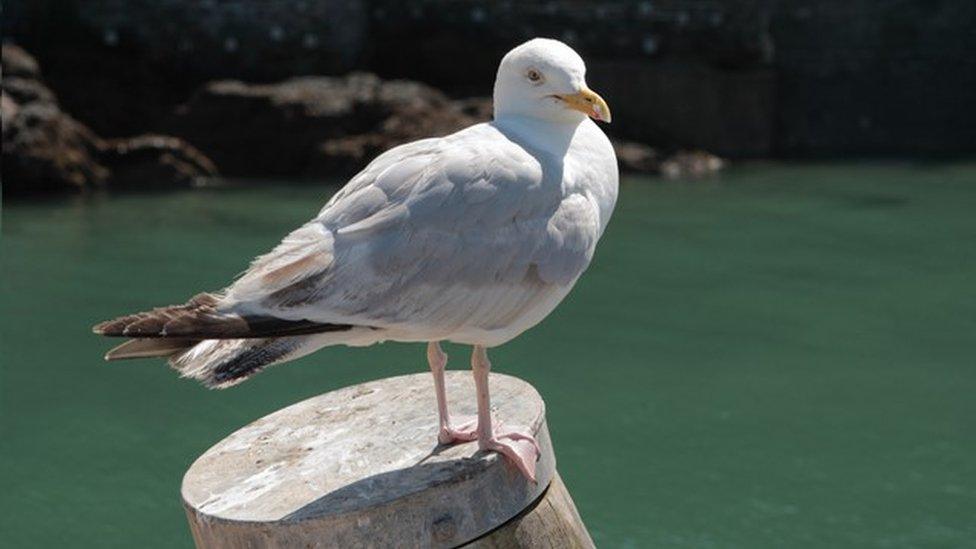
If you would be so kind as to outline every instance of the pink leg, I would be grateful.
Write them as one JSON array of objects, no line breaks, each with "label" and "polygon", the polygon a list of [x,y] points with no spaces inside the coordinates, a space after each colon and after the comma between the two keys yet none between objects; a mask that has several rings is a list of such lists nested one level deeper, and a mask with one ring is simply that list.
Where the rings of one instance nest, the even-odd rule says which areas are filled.
[{"label": "pink leg", "polygon": [[464,422],[457,429],[451,425],[447,404],[444,374],[448,357],[441,348],[438,342],[429,342],[427,352],[428,361],[433,375],[439,416],[439,425],[438,442],[442,444],[450,444],[456,442],[465,442],[472,441],[477,438],[476,423],[472,420]]},{"label": "pink leg", "polygon": [[535,467],[540,451],[537,443],[531,434],[515,430],[495,431],[496,425],[493,424],[490,411],[489,382],[490,363],[484,346],[475,345],[472,354],[472,366],[477,392],[478,419],[477,436],[480,450],[499,452],[510,460],[529,481],[535,482]]}]

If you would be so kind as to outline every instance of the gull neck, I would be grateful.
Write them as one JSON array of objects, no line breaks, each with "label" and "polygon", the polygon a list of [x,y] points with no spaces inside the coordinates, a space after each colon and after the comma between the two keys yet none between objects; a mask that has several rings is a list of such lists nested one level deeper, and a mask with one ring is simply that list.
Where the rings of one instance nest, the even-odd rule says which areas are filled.
[{"label": "gull neck", "polygon": [[513,141],[529,148],[538,149],[560,157],[565,155],[575,134],[586,119],[578,121],[551,121],[533,117],[514,115],[504,115],[495,119],[492,124]]}]

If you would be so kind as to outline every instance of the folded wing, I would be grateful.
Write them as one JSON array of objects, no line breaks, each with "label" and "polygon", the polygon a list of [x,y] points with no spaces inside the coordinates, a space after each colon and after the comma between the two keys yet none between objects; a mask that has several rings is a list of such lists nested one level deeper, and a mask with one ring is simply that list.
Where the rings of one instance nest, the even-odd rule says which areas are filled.
[{"label": "folded wing", "polygon": [[378,158],[339,192],[313,220],[287,237],[274,251],[257,259],[228,291],[222,307],[242,314],[327,324],[403,328],[441,333],[467,326],[494,330],[524,313],[559,287],[571,285],[588,264],[600,230],[598,212],[590,197],[580,194],[564,195],[561,173],[507,140],[489,126],[478,126],[467,136],[460,134],[442,139],[426,140],[393,149]]}]

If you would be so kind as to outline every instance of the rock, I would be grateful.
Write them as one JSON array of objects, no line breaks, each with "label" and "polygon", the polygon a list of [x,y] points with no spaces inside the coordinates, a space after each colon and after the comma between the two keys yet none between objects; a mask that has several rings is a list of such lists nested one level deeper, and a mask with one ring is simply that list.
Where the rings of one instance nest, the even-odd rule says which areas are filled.
[{"label": "rock", "polygon": [[2,48],[2,74],[4,79],[15,77],[31,79],[36,80],[40,79],[40,71],[38,63],[33,57],[20,47],[13,44],[8,44],[4,43]]},{"label": "rock", "polygon": [[187,184],[202,176],[216,175],[213,163],[191,146],[177,138],[149,135],[126,139],[103,140],[86,126],[62,111],[54,94],[38,77],[40,73],[36,61],[22,49],[9,44],[2,46],[4,78],[0,82],[2,90],[2,171],[4,179],[3,192],[8,195],[77,190],[103,185],[116,187],[133,186]]},{"label": "rock", "polygon": [[124,187],[128,188],[177,185],[188,186],[197,182],[204,177],[212,177],[217,175],[216,167],[208,158],[183,140],[175,137],[156,135],[144,135],[131,138],[110,140],[106,141],[101,160],[111,169],[109,184],[114,187]]},{"label": "rock", "polygon": [[[363,133],[329,139],[322,144],[307,171],[308,175],[323,176],[340,174],[350,175],[361,169],[376,156],[398,145],[423,138],[447,135],[470,125],[490,119],[490,100],[486,116],[484,112],[483,101],[467,102],[449,101],[439,94],[429,95],[420,94],[411,100],[388,105],[390,114],[378,125]],[[416,97],[427,97],[423,101]]]},{"label": "rock", "polygon": [[40,74],[36,61],[22,49],[9,43],[2,46],[2,62],[3,78],[0,82],[2,90],[2,170],[4,181],[3,189],[5,194],[19,194],[83,188],[103,182],[107,176],[107,170],[99,162],[98,157],[102,144],[97,136],[86,127],[61,111],[54,95],[38,78]]},{"label": "rock", "polygon": [[71,190],[76,190],[104,182],[109,172],[98,160],[101,144],[99,139],[84,126],[62,112],[53,103],[37,102],[19,105],[4,92],[2,105],[3,111],[2,164],[4,194],[19,194]]},{"label": "rock", "polygon": [[5,75],[0,86],[5,94],[19,104],[26,104],[36,102],[50,104],[57,107],[57,99],[52,91],[39,81],[24,77],[10,77]]},{"label": "rock", "polygon": [[453,102],[440,92],[423,84],[407,81],[384,81],[369,73],[353,73],[344,77],[303,77],[272,84],[253,85],[237,81],[212,82],[199,91],[176,112],[166,129],[192,143],[213,159],[223,173],[242,176],[329,177],[354,173],[376,155],[393,146],[420,138],[446,134],[480,120],[472,114],[477,108],[467,104]]},{"label": "rock", "polygon": [[663,176],[670,178],[691,178],[707,176],[720,171],[725,165],[725,161],[718,157],[707,152],[699,150],[680,151],[672,155],[661,163],[660,171]]},{"label": "rock", "polygon": [[0,112],[2,112],[4,120],[15,118],[19,111],[19,105],[9,96],[4,92],[0,98]]},{"label": "rock", "polygon": [[656,174],[660,172],[661,159],[658,151],[649,146],[637,143],[625,141],[613,140],[613,144],[617,157],[620,170],[623,172]]},{"label": "rock", "polygon": [[177,109],[174,117],[166,126],[166,130],[186,139],[212,158],[224,173],[242,176],[298,176],[302,174],[318,146],[327,139],[358,130],[356,116],[369,116],[365,109],[357,109],[357,104],[372,102],[379,79],[371,75],[352,75],[344,79],[321,77],[296,78],[275,84],[253,85],[237,81],[221,81],[209,83],[191,97],[189,102]]},{"label": "rock", "polygon": [[[343,77],[299,77],[272,84],[249,84],[232,79],[208,83],[174,113],[165,128],[184,139],[148,134],[132,138],[104,140],[61,110],[56,97],[38,78],[40,72],[34,59],[17,46],[4,45],[3,66],[6,76],[0,83],[3,91],[3,167],[7,182],[5,192],[19,193],[83,188],[103,184],[116,188],[191,184],[200,178],[216,175],[218,166],[223,173],[241,176],[332,178],[351,175],[383,152],[398,145],[426,137],[441,136],[491,118],[492,108],[490,98],[455,100],[424,84],[402,80],[384,81],[370,73],[352,73]],[[703,152],[682,152],[668,157],[645,145],[623,141],[615,143],[622,170],[675,177],[704,175],[722,168],[722,160]]]},{"label": "rock", "polygon": [[472,117],[477,120],[482,121],[487,121],[493,119],[493,100],[489,97],[472,97],[474,98],[462,99],[454,102],[461,110],[465,114]]},{"label": "rock", "polygon": [[649,146],[634,142],[614,140],[613,144],[617,155],[619,165],[622,172],[656,175],[660,175],[671,179],[700,177],[712,174],[721,170],[725,164],[724,160],[704,151],[678,151],[668,156]]},{"label": "rock", "polygon": [[[221,81],[208,84],[176,112],[168,131],[185,138],[213,158],[223,173],[241,176],[307,177],[316,178],[344,177],[356,173],[378,155],[398,145],[419,139],[444,135],[492,118],[491,98],[452,100],[439,91],[420,83],[400,80],[384,81],[369,73],[353,73],[344,77],[303,77],[272,84],[248,84],[238,81]],[[722,160],[703,152],[680,152],[673,156],[663,155],[647,145],[617,140],[615,144],[622,171],[635,173],[662,174],[668,177],[700,176],[722,168]]]}]

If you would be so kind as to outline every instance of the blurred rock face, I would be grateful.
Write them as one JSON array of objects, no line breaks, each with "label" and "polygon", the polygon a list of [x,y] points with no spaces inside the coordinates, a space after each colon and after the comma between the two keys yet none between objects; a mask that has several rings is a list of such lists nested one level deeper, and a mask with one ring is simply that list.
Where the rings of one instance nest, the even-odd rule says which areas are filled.
[{"label": "blurred rock face", "polygon": [[2,51],[2,69],[4,77],[0,83],[2,90],[2,172],[4,180],[4,193],[39,192],[81,188],[102,183],[108,178],[108,170],[97,161],[101,144],[97,136],[81,124],[61,111],[52,92],[40,80],[40,71],[35,60],[17,46],[5,44]]},{"label": "blurred rock face", "polygon": [[[403,80],[385,81],[370,73],[353,73],[344,77],[303,77],[272,84],[251,85],[238,81],[220,81],[207,84],[178,109],[166,127],[167,132],[181,137],[197,146],[216,162],[223,174],[241,176],[329,178],[354,175],[380,154],[398,145],[423,138],[443,136],[477,123],[492,120],[491,100],[487,97],[453,101],[441,92],[424,84]],[[718,171],[724,165],[719,158],[704,152],[663,154],[648,146],[626,141],[615,141],[622,171],[664,175],[668,177],[702,176]]]},{"label": "blurred rock face", "polygon": [[[270,84],[248,84],[238,81],[217,81],[206,84],[164,121],[161,129],[175,137],[148,134],[130,138],[103,139],[61,110],[53,93],[42,83],[36,61],[17,46],[4,45],[3,88],[3,173],[6,178],[5,193],[17,194],[97,187],[134,187],[187,185],[218,172],[241,177],[333,178],[353,175],[383,151],[413,140],[446,135],[491,118],[491,101],[487,98],[453,100],[430,86],[406,80],[385,81],[370,73],[353,73],[344,77],[301,77]],[[664,155],[648,146],[626,141],[615,141],[622,171],[679,177],[707,175],[722,168],[722,160],[703,152]]]},{"label": "blurred rock face", "polygon": [[144,136],[128,139],[103,140],[85,126],[62,111],[55,96],[40,79],[41,73],[35,60],[20,47],[4,43],[2,53],[2,103],[2,158],[3,192],[10,195],[87,189],[98,186],[122,187],[185,184],[191,183],[198,177],[215,174],[216,170],[209,160],[182,140],[158,136]]},{"label": "blurred rock face", "polygon": [[366,2],[355,0],[161,0],[130,2],[115,0],[12,0],[4,4],[3,28],[5,39],[12,39],[38,57],[44,66],[49,84],[58,94],[65,109],[102,136],[117,137],[151,131],[179,103],[204,82],[224,78],[239,78],[251,81],[272,81],[303,74],[332,74],[348,72],[362,60],[366,25]]},{"label": "blurred rock face", "polygon": [[402,143],[425,137],[445,135],[481,120],[466,109],[464,104],[451,101],[441,92],[419,83],[406,81],[384,81],[369,73],[354,73],[344,77],[308,77],[291,79],[275,84],[250,85],[237,81],[220,81],[207,84],[179,109],[166,125],[167,131],[187,139],[214,159],[225,174],[244,176],[329,177],[352,174],[381,152]]},{"label": "blurred rock face", "polygon": [[48,81],[67,110],[102,136],[129,135],[153,129],[203,83],[218,79],[271,82],[306,74],[336,75],[362,68],[386,77],[421,80],[456,97],[487,95],[499,59],[510,47],[536,35],[558,38],[578,49],[589,62],[591,84],[607,98],[618,116],[610,131],[617,137],[665,148],[702,148],[732,157],[973,152],[976,141],[976,103],[970,100],[976,82],[976,37],[970,28],[976,17],[976,1],[844,2],[833,0],[612,0],[597,2],[570,0],[491,1],[487,0],[277,0],[161,0],[140,3],[115,0],[10,0],[4,4],[3,34],[20,42],[44,60]]}]

